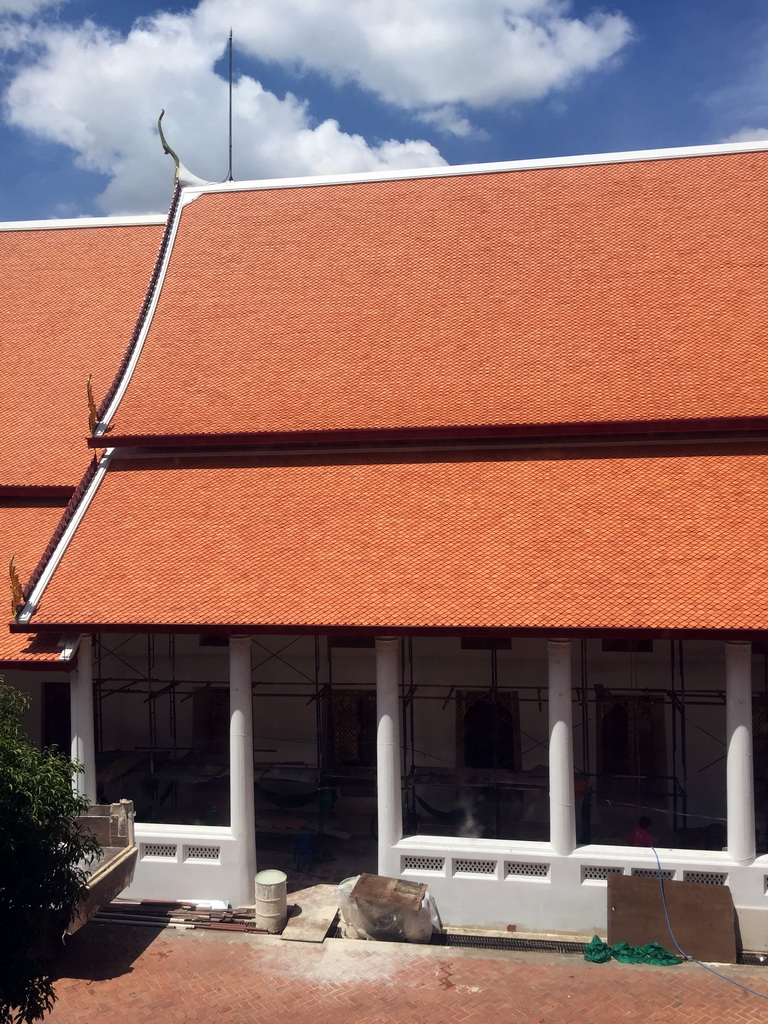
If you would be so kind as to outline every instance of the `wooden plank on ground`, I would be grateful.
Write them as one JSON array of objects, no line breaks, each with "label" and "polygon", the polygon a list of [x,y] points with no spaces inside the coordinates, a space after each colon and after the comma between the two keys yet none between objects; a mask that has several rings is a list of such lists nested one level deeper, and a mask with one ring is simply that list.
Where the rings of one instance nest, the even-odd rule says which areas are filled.
[{"label": "wooden plank on ground", "polygon": [[[680,947],[690,956],[703,961],[735,964],[737,957],[737,920],[730,888],[723,886],[670,880],[664,882],[665,895],[671,924]],[[607,880],[608,918],[607,941],[610,946],[623,940],[634,946],[656,941],[672,952],[676,952],[667,924],[657,879],[610,874]]]},{"label": "wooden plank on ground", "polygon": [[323,942],[338,910],[338,903],[335,885],[321,884],[288,894],[289,918],[280,938],[290,941]]}]

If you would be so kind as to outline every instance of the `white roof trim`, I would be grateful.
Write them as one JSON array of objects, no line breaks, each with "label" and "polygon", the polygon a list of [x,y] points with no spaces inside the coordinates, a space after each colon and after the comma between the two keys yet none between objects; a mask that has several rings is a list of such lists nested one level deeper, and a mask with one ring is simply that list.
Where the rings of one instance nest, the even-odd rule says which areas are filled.
[{"label": "white roof trim", "polygon": [[46,230],[132,226],[164,225],[168,216],[164,214],[149,214],[147,215],[99,217],[89,217],[64,219],[35,220],[11,222],[0,222],[0,231]]},{"label": "white roof trim", "polygon": [[535,159],[491,163],[443,166],[432,168],[363,172],[343,174],[218,183],[183,188],[181,201],[183,205],[206,193],[232,192],[369,182],[497,173],[636,162],[643,162],[768,151],[768,139],[762,141],[726,143],[712,145]]},{"label": "white roof trim", "polygon": [[108,469],[114,449],[108,449],[102,458],[71,519],[63,533],[42,573],[19,614],[17,621],[27,625],[37,609],[43,594],[97,491]]},{"label": "white roof trim", "polygon": [[[140,334],[134,347],[129,361],[110,404],[94,431],[94,436],[104,436],[108,425],[112,420],[130,382],[133,373],[142,351],[145,340],[150,329],[170,260],[180,221],[182,204],[180,203],[173,221],[163,259],[155,284],[151,300],[144,317]],[[191,199],[197,198],[193,195]]]}]

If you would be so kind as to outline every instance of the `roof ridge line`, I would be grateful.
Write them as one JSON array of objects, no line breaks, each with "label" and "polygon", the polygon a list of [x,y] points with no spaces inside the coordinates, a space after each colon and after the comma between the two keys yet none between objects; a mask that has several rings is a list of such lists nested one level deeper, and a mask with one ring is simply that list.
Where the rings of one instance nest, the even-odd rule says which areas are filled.
[{"label": "roof ridge line", "polygon": [[435,167],[383,170],[225,182],[183,187],[184,204],[203,194],[374,182],[405,180],[500,173],[636,162],[641,162],[763,152],[768,150],[768,139],[761,141],[738,142],[605,153],[550,157],[470,164],[443,165]]},{"label": "roof ridge line", "polygon": [[[15,621],[28,622],[34,614],[47,585],[98,488],[111,460],[112,449],[108,447],[100,460],[96,453],[71,497],[57,526],[36,567],[23,589],[24,604]],[[118,403],[140,350],[148,318],[156,302],[160,281],[169,258],[172,240],[178,220],[181,190],[177,182],[175,187],[158,253],[137,321],[127,348],[113,381],[97,412],[99,420]]]},{"label": "roof ridge line", "polygon": [[25,602],[15,621],[28,622],[36,610],[45,588],[58,565],[78,525],[96,492],[111,461],[112,449],[108,449],[100,460],[94,455],[79,484],[69,501],[38,563],[22,590]]},{"label": "roof ridge line", "polygon": [[153,269],[134,329],[123,357],[110,387],[98,407],[97,414],[99,422],[96,429],[109,421],[108,413],[114,413],[114,409],[122,396],[139,353],[146,333],[145,329],[156,302],[172,246],[172,241],[178,221],[181,187],[176,183],[159,248]]},{"label": "roof ridge line", "polygon": [[138,214],[136,215],[122,215],[98,217],[60,218],[0,222],[0,232],[19,231],[73,229],[88,228],[146,226],[160,225],[166,222],[166,214]]}]

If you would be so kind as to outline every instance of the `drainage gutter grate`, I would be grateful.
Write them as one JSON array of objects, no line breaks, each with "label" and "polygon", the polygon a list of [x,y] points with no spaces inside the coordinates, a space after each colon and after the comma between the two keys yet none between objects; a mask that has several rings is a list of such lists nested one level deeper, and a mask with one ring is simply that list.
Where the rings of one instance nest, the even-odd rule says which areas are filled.
[{"label": "drainage gutter grate", "polygon": [[474,948],[507,951],[557,953],[568,954],[584,954],[586,947],[585,943],[554,940],[528,939],[517,937],[453,934],[448,932],[442,934],[434,934],[430,944],[440,946]]},{"label": "drainage gutter grate", "polygon": [[[461,947],[520,952],[535,952],[584,955],[586,948],[586,943],[568,941],[531,939],[517,937],[470,935],[445,933],[434,934],[430,944],[436,946]],[[743,953],[738,956],[737,964],[747,966],[768,966],[768,955],[752,953]]]}]

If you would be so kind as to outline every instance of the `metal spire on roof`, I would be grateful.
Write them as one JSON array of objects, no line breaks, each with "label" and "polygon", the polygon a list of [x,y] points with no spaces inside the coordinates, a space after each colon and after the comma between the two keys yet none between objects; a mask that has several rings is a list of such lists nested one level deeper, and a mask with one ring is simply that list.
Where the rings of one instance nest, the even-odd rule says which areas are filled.
[{"label": "metal spire on roof", "polygon": [[229,101],[228,144],[228,175],[226,180],[231,183],[234,179],[233,174],[232,149],[233,136],[232,121],[232,102],[233,80],[233,32],[230,28],[229,39]]}]

